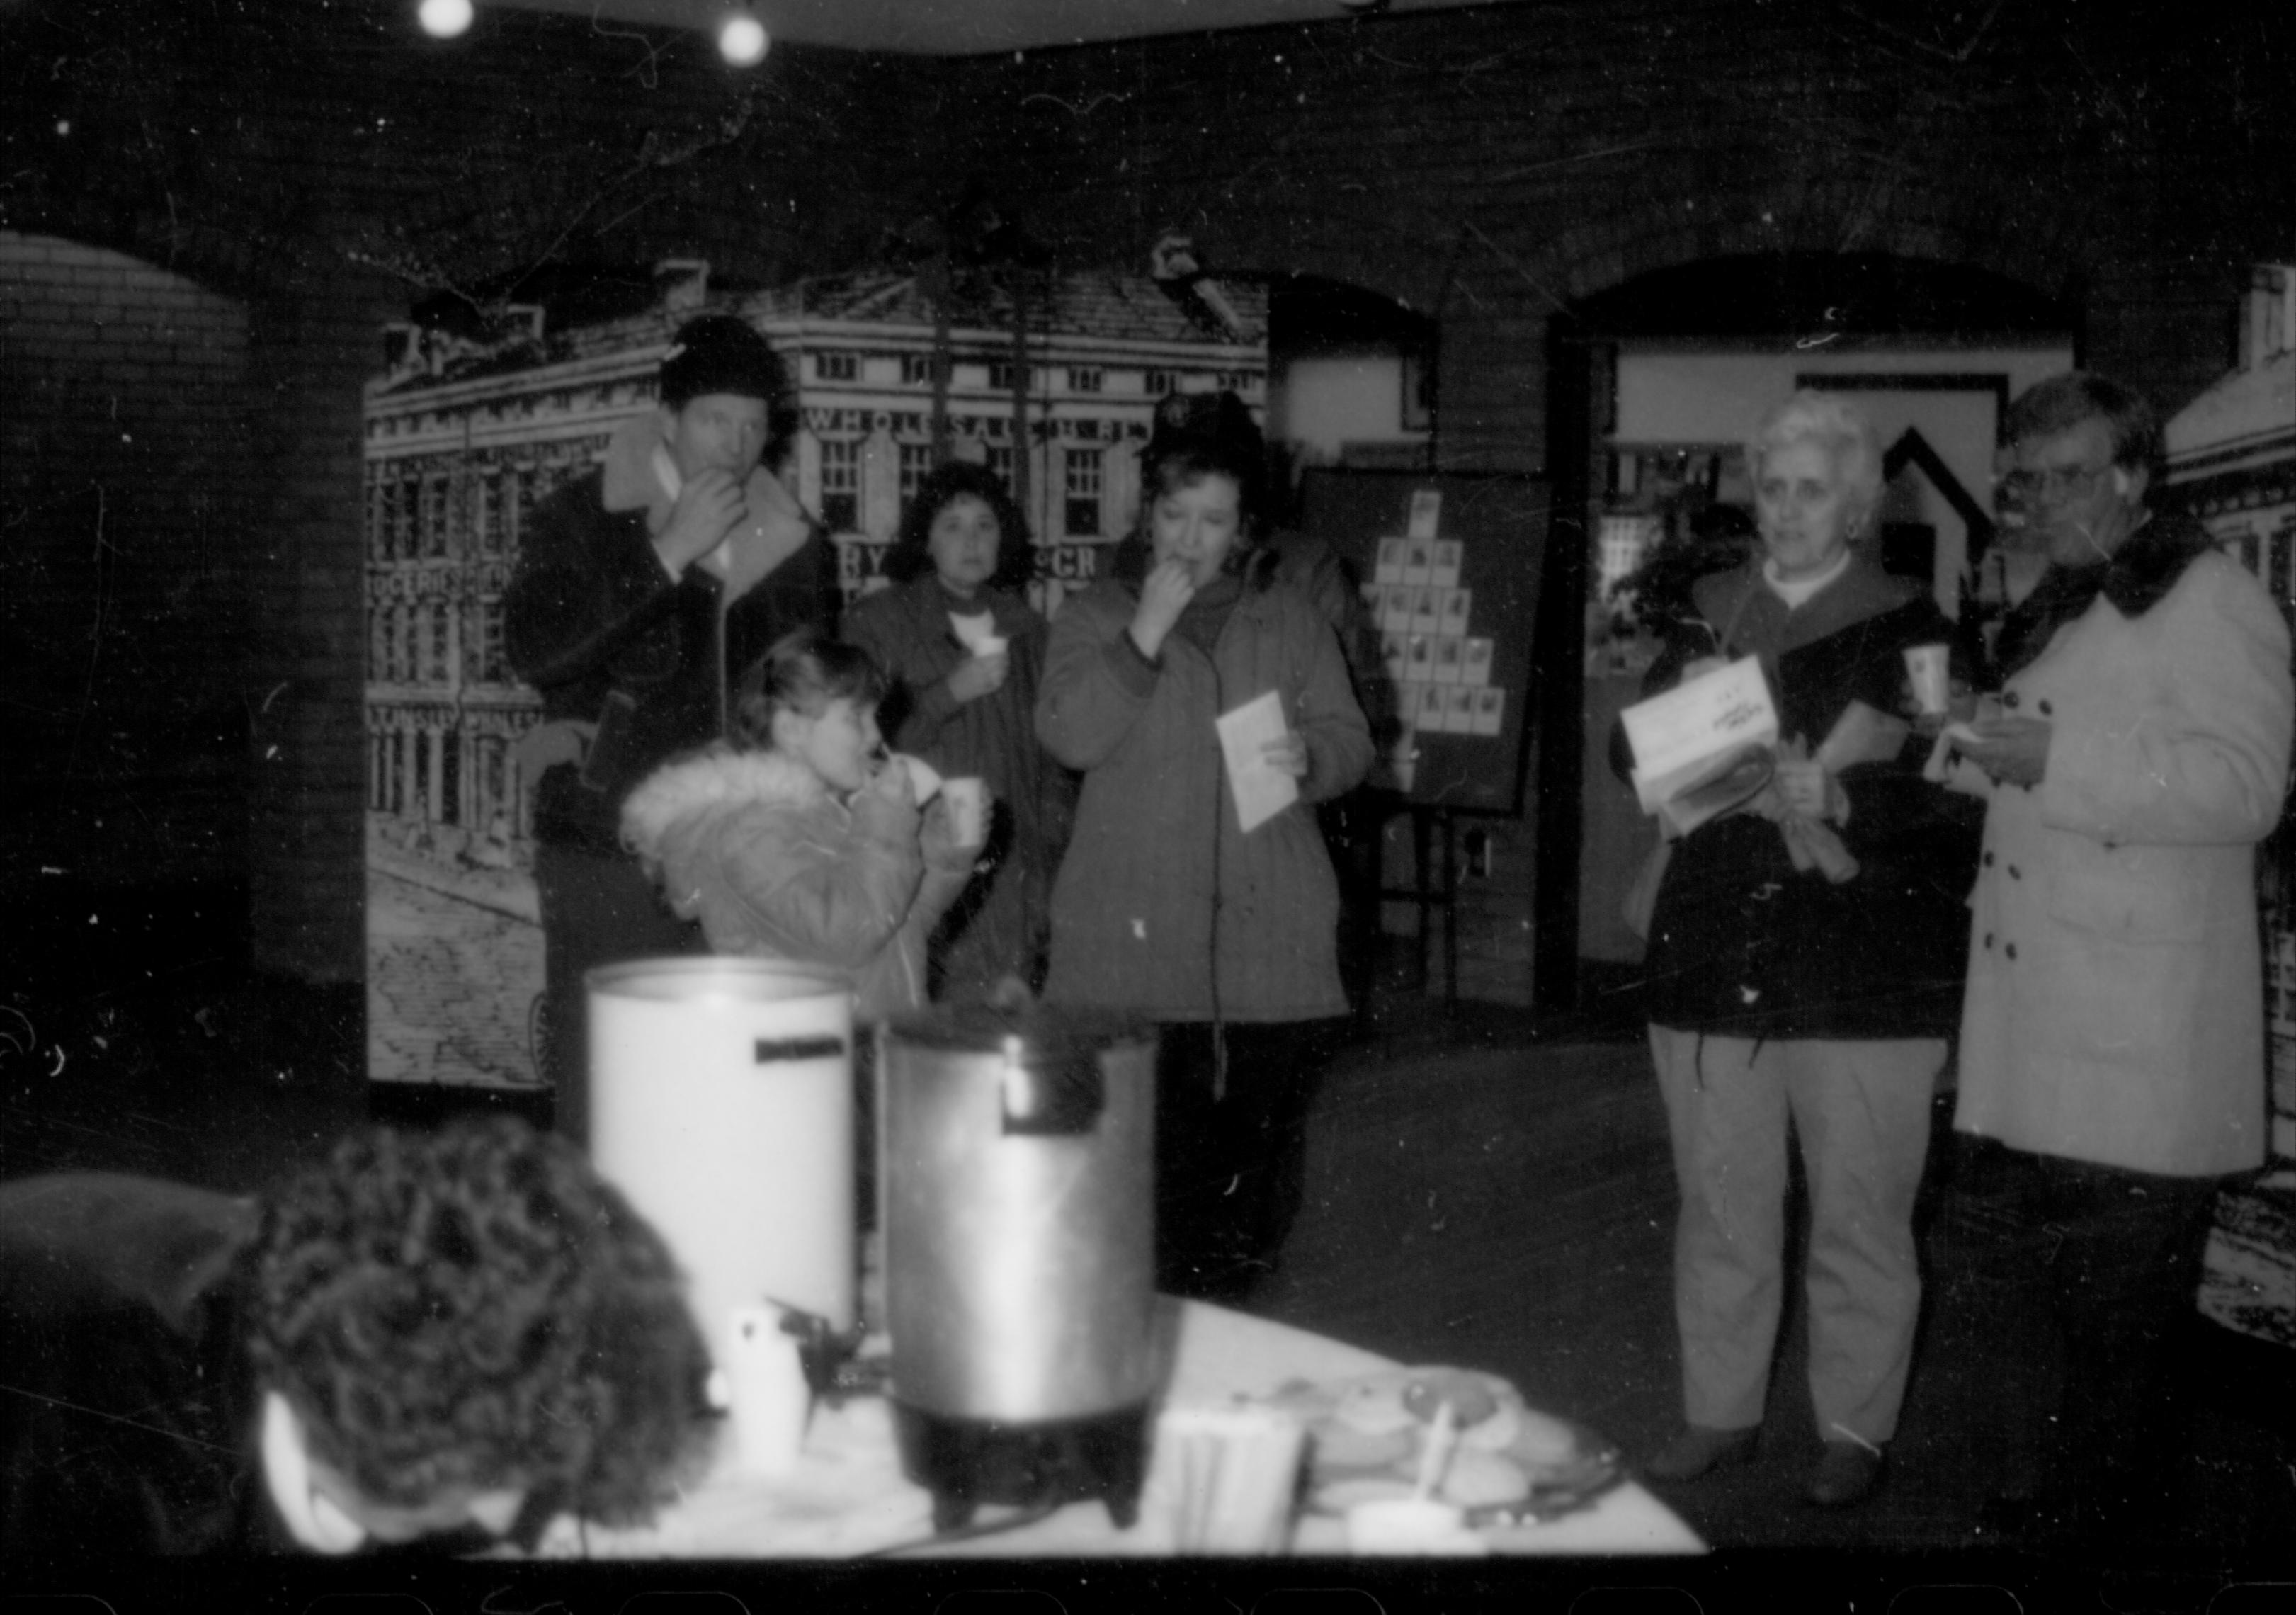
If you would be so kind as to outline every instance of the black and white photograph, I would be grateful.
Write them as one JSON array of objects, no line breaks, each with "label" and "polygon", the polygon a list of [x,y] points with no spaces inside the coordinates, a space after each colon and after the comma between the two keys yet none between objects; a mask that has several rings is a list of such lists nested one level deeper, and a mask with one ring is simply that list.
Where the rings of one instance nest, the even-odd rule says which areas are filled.
[{"label": "black and white photograph", "polygon": [[2296,11],[2228,0],[0,0],[0,1572],[28,1611],[299,1608],[347,1595],[421,1608],[1278,1609],[1291,1615],[1554,1608],[2262,1609],[2296,1562]]}]

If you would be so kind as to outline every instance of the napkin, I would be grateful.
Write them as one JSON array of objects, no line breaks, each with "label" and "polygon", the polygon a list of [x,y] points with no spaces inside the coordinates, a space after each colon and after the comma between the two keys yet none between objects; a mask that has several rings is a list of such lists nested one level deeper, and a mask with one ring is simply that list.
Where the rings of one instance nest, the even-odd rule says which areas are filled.
[{"label": "napkin", "polygon": [[1284,736],[1286,728],[1280,695],[1273,689],[1218,717],[1216,723],[1242,829],[1248,833],[1299,799],[1297,779],[1267,761],[1264,746]]}]

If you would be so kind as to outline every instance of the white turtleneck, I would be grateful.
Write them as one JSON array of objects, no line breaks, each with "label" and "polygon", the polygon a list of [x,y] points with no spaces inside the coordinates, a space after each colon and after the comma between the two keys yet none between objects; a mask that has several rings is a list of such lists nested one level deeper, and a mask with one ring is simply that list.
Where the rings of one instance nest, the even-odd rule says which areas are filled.
[{"label": "white turtleneck", "polygon": [[1763,571],[1764,581],[1770,590],[1785,603],[1790,610],[1797,609],[1845,572],[1852,559],[1852,551],[1847,545],[1831,565],[1816,575],[1793,579],[1784,578],[1777,572],[1775,561],[1765,561]]}]

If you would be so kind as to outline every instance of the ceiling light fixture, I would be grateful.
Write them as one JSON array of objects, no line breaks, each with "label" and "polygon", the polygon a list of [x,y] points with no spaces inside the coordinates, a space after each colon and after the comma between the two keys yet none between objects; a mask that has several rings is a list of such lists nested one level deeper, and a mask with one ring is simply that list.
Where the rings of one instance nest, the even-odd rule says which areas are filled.
[{"label": "ceiling light fixture", "polygon": [[422,0],[418,9],[418,19],[423,30],[433,37],[452,38],[459,37],[470,28],[474,17],[472,0]]},{"label": "ceiling light fixture", "polygon": [[731,65],[741,68],[755,66],[766,57],[771,43],[766,29],[754,14],[745,0],[729,9],[718,29],[718,41],[721,55]]}]

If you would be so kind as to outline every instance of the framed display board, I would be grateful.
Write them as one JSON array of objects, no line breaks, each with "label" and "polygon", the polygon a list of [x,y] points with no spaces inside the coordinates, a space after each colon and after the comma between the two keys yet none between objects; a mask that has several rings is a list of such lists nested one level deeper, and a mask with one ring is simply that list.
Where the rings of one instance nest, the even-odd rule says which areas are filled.
[{"label": "framed display board", "polygon": [[1299,524],[1302,532],[1332,544],[1357,581],[1378,635],[1399,728],[1372,778],[1414,806],[1510,816],[1521,811],[1534,665],[1534,634],[1551,500],[1545,481],[1494,474],[1317,470],[1304,473]]}]

